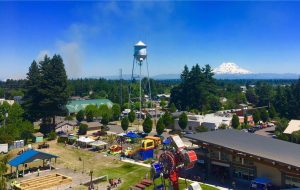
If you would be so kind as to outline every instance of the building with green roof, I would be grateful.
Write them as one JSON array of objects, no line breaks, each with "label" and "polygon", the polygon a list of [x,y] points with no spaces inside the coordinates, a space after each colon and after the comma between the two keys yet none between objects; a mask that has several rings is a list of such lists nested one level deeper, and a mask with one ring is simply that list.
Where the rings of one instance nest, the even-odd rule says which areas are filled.
[{"label": "building with green roof", "polygon": [[69,114],[72,114],[77,113],[81,110],[83,110],[89,105],[96,105],[98,108],[101,105],[106,104],[110,109],[113,105],[113,104],[110,100],[106,99],[90,99],[86,100],[73,100],[69,101],[66,107],[68,110]]}]

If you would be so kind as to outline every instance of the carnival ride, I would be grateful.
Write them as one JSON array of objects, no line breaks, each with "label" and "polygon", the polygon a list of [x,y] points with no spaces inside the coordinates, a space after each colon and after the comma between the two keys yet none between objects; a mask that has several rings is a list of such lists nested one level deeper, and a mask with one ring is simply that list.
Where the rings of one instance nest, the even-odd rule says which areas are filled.
[{"label": "carnival ride", "polygon": [[193,168],[196,161],[197,161],[197,157],[196,153],[192,150],[188,150],[179,136],[175,135],[177,136],[171,136],[167,138],[171,141],[169,142],[171,142],[169,147],[159,156],[159,158],[158,162],[153,163],[151,169],[151,170],[153,181],[157,178],[162,177],[162,179],[163,185],[158,186],[160,187],[163,186],[163,189],[166,189],[165,180],[168,179],[170,183],[169,188],[175,190],[179,190],[179,172]]},{"label": "carnival ride", "polygon": [[131,147],[127,147],[123,153],[124,156],[128,157],[132,157],[137,156],[142,160],[146,160],[150,158],[153,158],[154,154],[155,144],[153,140],[147,139],[145,139],[141,141],[141,145],[140,148],[136,149],[135,149]]},{"label": "carnival ride", "polygon": [[109,154],[113,155],[120,154],[122,151],[122,146],[118,145],[113,145],[109,148],[109,152],[108,150]]}]

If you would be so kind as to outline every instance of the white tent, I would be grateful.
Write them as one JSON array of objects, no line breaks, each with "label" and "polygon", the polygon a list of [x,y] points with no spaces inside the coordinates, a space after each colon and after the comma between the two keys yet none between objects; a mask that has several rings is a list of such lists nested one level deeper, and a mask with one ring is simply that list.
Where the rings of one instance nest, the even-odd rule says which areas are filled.
[{"label": "white tent", "polygon": [[125,133],[121,133],[117,134],[117,136],[123,136],[127,134]]},{"label": "white tent", "polygon": [[97,148],[104,147],[108,144],[107,143],[99,140],[91,143],[90,144],[93,148]]},{"label": "white tent", "polygon": [[91,143],[95,141],[95,140],[92,139],[88,137],[86,137],[82,136],[77,139],[78,142],[87,143]]},{"label": "white tent", "polygon": [[88,137],[86,137],[82,136],[78,138],[77,141],[80,147],[86,146],[84,147],[86,147],[91,143],[95,141],[95,140],[92,139]]}]

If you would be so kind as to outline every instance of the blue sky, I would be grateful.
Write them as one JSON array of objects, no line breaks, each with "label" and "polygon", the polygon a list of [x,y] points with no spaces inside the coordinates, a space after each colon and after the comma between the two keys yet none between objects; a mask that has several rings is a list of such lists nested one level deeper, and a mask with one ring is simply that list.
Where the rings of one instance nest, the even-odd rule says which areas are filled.
[{"label": "blue sky", "polygon": [[24,78],[32,61],[41,57],[46,53],[51,55],[55,53],[62,54],[69,77],[81,77],[118,75],[118,71],[121,67],[124,73],[130,73],[133,56],[133,45],[140,40],[144,41],[148,46],[148,58],[150,75],[180,73],[185,65],[191,66],[197,63],[201,65],[210,64],[213,68],[224,62],[233,62],[244,68],[255,72],[300,73],[300,2],[161,2],[143,2],[139,1],[131,2],[48,2],[0,2],[0,78]]}]

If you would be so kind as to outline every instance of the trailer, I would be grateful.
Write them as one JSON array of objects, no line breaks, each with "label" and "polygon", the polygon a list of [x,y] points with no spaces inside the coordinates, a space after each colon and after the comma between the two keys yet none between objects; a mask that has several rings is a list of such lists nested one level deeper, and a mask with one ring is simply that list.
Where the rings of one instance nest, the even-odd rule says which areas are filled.
[{"label": "trailer", "polygon": [[8,144],[0,144],[0,153],[8,153]]}]

